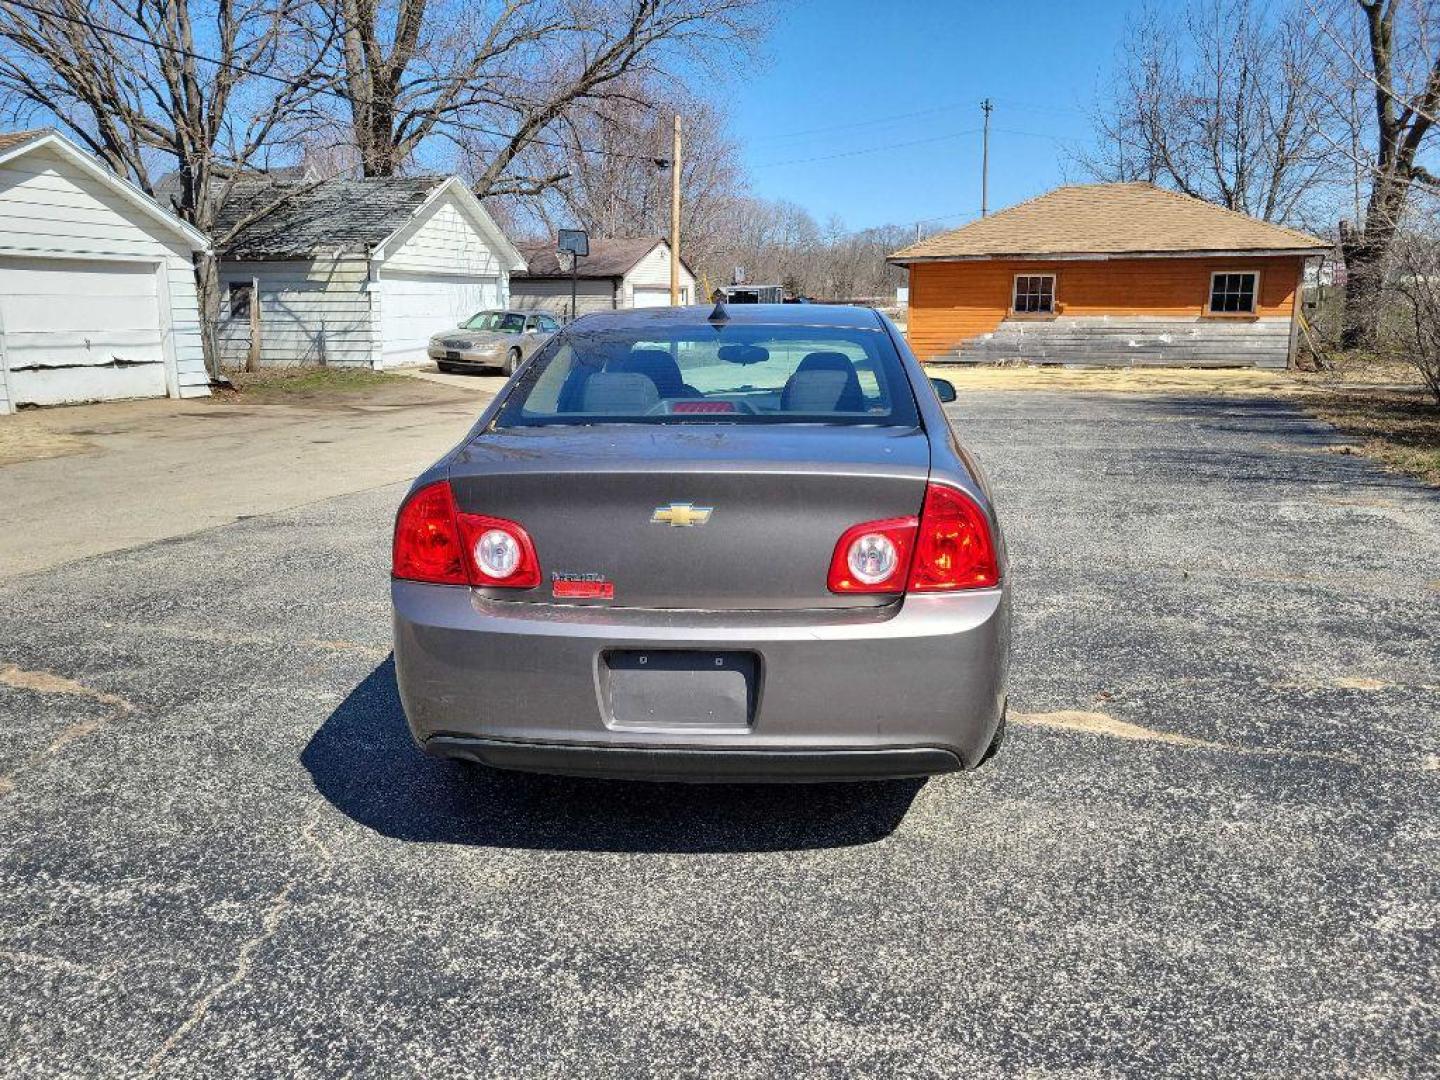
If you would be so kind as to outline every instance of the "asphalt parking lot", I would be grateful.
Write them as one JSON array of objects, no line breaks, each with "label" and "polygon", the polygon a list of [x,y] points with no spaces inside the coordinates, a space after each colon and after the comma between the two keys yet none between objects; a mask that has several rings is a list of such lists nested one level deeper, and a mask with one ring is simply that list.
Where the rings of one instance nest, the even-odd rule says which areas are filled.
[{"label": "asphalt parking lot", "polygon": [[953,413],[996,483],[1012,550],[1017,620],[1010,737],[997,761],[976,773],[917,783],[795,787],[675,787],[472,773],[419,755],[404,730],[388,655],[387,530],[403,484],[362,491],[16,577],[0,587],[0,1058],[8,1075],[979,1076],[1434,1076],[1440,1050],[1440,495],[1336,450],[1331,430],[1276,399],[983,392],[964,397]]}]

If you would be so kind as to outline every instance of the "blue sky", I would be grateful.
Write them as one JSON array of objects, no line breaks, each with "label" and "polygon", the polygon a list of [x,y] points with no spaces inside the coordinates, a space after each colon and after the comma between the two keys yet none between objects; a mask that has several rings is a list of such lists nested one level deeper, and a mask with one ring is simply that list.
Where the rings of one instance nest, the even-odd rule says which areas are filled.
[{"label": "blue sky", "polygon": [[[953,227],[979,214],[981,143],[981,125],[980,99],[991,97],[990,204],[992,211],[1043,191],[1065,180],[1061,140],[1089,141],[1088,108],[1100,77],[1109,70],[1130,3],[1078,0],[1069,3],[894,0],[793,0],[781,12],[768,43],[769,62],[759,71],[737,79],[722,90],[755,194],[805,205],[822,223],[834,212],[852,229],[944,215],[933,227]],[[854,152],[884,145],[892,148],[868,153]]]}]

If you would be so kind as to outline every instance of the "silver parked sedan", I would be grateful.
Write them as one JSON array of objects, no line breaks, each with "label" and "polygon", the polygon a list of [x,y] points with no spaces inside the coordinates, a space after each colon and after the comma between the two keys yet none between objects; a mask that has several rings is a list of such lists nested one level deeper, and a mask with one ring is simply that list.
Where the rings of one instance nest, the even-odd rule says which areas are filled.
[{"label": "silver parked sedan", "polygon": [[501,767],[574,774],[696,780],[799,780],[915,776],[975,767],[996,750],[1004,730],[1010,616],[1004,542],[986,483],[941,410],[954,388],[928,379],[892,324],[870,309],[749,304],[727,308],[665,308],[587,315],[553,336],[487,410],[462,444],[418,478],[397,514],[393,550],[394,662],[412,735],[427,752]]},{"label": "silver parked sedan", "polygon": [[536,312],[485,310],[460,323],[457,329],[432,336],[428,344],[428,354],[442,372],[460,372],[480,367],[500,369],[507,376],[511,375],[523,360],[548,340],[549,336],[560,329],[560,323],[548,313]]}]

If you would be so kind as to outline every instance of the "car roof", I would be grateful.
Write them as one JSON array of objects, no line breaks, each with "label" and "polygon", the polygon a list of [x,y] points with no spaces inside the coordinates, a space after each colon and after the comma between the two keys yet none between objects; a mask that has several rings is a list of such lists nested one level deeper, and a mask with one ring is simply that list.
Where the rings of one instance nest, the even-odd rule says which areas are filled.
[{"label": "car roof", "polygon": [[[881,326],[880,316],[871,308],[846,305],[785,304],[725,304],[723,308],[731,324],[877,329]],[[706,304],[681,307],[658,307],[614,310],[585,314],[570,324],[583,326],[585,330],[667,328],[707,325],[715,306]]]}]

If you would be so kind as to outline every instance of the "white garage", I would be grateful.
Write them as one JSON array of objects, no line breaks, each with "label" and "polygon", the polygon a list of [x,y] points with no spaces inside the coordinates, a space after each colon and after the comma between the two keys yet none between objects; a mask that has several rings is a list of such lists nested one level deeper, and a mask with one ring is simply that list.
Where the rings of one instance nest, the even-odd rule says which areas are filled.
[{"label": "white garage", "polygon": [[390,365],[424,360],[426,342],[439,329],[450,329],[482,309],[500,306],[500,285],[498,276],[469,277],[427,274],[381,273],[380,280],[380,305],[384,364]]},{"label": "white garage", "polygon": [[193,265],[194,252],[205,247],[203,237],[53,131],[0,135],[0,413],[23,406],[161,396],[199,396],[210,392],[200,340]]},{"label": "white garage", "polygon": [[483,309],[508,304],[510,272],[524,268],[524,260],[461,180],[454,177],[386,177],[316,181],[288,176],[251,178],[238,184],[216,230],[261,208],[275,207],[241,231],[222,254],[220,273],[228,298],[219,329],[224,360],[239,366],[254,354],[260,364],[353,364],[377,368],[427,362],[427,340]]},{"label": "white garage", "polygon": [[669,287],[660,288],[636,286],[633,290],[633,307],[638,308],[670,306],[670,300]]}]

